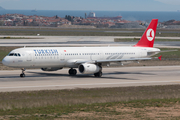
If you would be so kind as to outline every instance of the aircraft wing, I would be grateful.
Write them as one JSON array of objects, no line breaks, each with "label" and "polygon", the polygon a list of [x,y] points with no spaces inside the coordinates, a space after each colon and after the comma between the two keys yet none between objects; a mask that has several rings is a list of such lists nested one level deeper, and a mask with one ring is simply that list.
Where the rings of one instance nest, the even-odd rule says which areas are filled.
[{"label": "aircraft wing", "polygon": [[150,60],[153,58],[131,58],[129,59],[117,59],[103,60],[97,60],[89,61],[85,61],[79,60],[81,61],[76,61],[75,64],[89,63],[93,64],[98,63],[102,63],[115,62],[120,62],[129,61],[133,61],[146,60]]},{"label": "aircraft wing", "polygon": [[151,58],[132,58],[130,59],[116,59],[112,60],[114,59],[110,60],[97,60],[96,63],[100,63],[109,62],[121,62],[128,61],[132,61],[145,60],[151,60]]}]

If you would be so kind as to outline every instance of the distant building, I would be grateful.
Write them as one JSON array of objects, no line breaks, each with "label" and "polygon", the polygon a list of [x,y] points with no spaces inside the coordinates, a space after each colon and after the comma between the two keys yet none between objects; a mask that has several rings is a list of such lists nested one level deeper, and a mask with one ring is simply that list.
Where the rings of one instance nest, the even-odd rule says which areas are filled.
[{"label": "distant building", "polygon": [[122,16],[112,17],[96,17],[95,13],[94,12],[90,12],[88,16],[88,19],[101,19],[114,20],[121,20],[122,18]]},{"label": "distant building", "polygon": [[88,16],[88,17],[92,18],[90,17],[96,17],[96,16],[94,12],[90,12]]}]

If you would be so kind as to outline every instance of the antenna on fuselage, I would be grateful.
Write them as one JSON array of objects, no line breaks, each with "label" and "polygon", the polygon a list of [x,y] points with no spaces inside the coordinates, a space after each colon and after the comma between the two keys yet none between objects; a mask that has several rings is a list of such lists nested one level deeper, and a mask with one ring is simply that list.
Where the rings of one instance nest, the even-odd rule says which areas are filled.
[{"label": "antenna on fuselage", "polygon": [[26,46],[23,47],[26,48]]}]

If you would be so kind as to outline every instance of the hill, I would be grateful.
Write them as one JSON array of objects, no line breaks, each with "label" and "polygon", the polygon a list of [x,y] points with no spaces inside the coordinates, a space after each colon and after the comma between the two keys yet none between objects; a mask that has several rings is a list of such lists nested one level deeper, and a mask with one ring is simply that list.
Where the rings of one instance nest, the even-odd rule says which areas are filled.
[{"label": "hill", "polygon": [[0,10],[6,10],[4,8],[0,6]]}]

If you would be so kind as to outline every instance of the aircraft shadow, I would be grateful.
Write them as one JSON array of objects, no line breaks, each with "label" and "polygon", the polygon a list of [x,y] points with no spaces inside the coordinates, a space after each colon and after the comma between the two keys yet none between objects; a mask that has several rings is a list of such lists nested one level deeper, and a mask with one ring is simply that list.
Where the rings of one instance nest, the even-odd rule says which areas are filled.
[{"label": "aircraft shadow", "polygon": [[107,73],[103,73],[104,75],[108,75],[108,74],[110,75],[113,74],[111,75],[116,74],[134,74],[147,75],[156,75],[151,73],[147,73],[135,72],[122,72],[116,71],[118,72]]},{"label": "aircraft shadow", "polygon": [[[33,76],[30,77],[45,77],[49,76],[54,77],[60,76],[59,77],[63,76],[64,77],[79,78],[95,78],[94,75],[90,74],[78,74],[75,76],[70,76],[69,74],[65,74],[51,73],[43,73],[31,72],[27,72],[29,73],[33,73],[37,75]],[[118,76],[114,77],[110,76],[107,75],[122,75],[127,74],[132,75],[136,74],[145,75],[149,75],[147,76],[151,75],[154,76],[155,74],[148,73],[134,72],[112,72],[110,73],[103,73],[103,76],[99,78],[97,76],[97,79],[120,79],[133,80],[137,80],[139,79],[135,79],[129,78],[131,79],[127,78],[122,78],[121,76],[117,77]]]},{"label": "aircraft shadow", "polygon": [[[38,78],[39,81],[40,80],[45,80],[44,77],[63,77],[78,78],[89,78],[104,79],[112,79],[123,80],[121,79],[128,80],[140,80],[138,79],[129,78],[121,77],[121,75],[123,75],[127,74],[131,76],[132,75],[138,74],[143,75],[150,75],[154,76],[155,74],[148,73],[134,72],[117,72],[103,73],[103,76],[99,78],[98,77],[94,77],[94,75],[90,74],[78,74],[75,76],[70,76],[69,74],[53,73],[45,73],[31,72],[27,71],[27,73],[31,73],[34,75],[30,75],[28,76],[27,74],[25,78],[32,78],[38,77]],[[19,76],[20,75],[14,76],[15,75],[11,76],[2,76],[1,74],[0,78],[12,78],[18,79],[18,80],[19,81],[24,81],[23,77],[22,80]],[[120,75],[118,76],[112,77],[114,76],[111,75]],[[32,80],[34,79],[30,80],[37,81],[36,79]],[[12,80],[8,80],[9,81],[13,81],[13,79]],[[39,78],[43,78],[41,79],[39,79]],[[107,76],[110,75],[112,76]],[[5,81],[6,81],[6,80],[2,80]],[[18,78],[20,78],[19,80]]]}]

